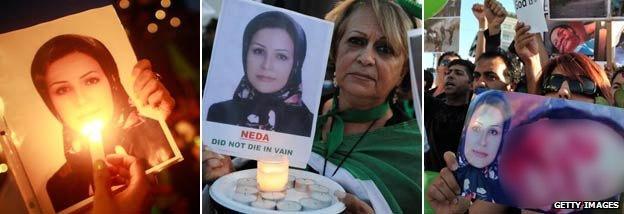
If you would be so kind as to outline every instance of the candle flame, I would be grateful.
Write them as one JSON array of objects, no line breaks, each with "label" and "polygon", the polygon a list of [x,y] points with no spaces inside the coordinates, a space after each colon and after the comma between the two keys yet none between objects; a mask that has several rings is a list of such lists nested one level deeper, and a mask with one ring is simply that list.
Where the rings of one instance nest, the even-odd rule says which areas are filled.
[{"label": "candle flame", "polygon": [[103,120],[95,120],[85,123],[82,129],[82,135],[86,137],[90,142],[101,142],[102,137],[101,133],[104,125],[102,121]]}]

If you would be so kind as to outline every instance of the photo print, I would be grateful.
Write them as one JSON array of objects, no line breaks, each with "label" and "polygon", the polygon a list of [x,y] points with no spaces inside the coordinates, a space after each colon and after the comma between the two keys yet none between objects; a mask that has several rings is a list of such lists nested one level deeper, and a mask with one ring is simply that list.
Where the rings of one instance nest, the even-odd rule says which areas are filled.
[{"label": "photo print", "polygon": [[605,27],[600,25],[600,22],[563,21],[548,21],[548,32],[545,32],[544,41],[546,49],[550,56],[562,53],[569,53],[574,52],[583,54],[594,58],[598,61],[605,61],[600,59],[606,59],[606,37],[607,35]]},{"label": "photo print", "polygon": [[587,20],[596,19],[605,19],[607,16],[607,6],[608,0],[548,0],[549,4],[550,19],[583,19]]},{"label": "photo print", "polygon": [[94,159],[102,159],[109,154],[128,154],[146,162],[146,173],[156,173],[183,159],[162,116],[157,109],[136,104],[138,99],[133,88],[136,78],[132,76],[133,69],[137,63],[137,59],[113,6],[106,6],[81,12],[22,29],[0,34],[0,86],[0,96],[4,102],[6,124],[13,136],[0,139],[14,146],[27,175],[27,179],[34,191],[42,212],[47,213],[59,212],[68,213],[76,211],[91,203],[93,192],[92,165]]},{"label": "photo print", "polygon": [[215,41],[203,99],[203,141],[213,152],[252,159],[268,158],[277,155],[288,156],[292,167],[305,167],[310,154],[317,115],[333,29],[333,24],[326,21],[251,1],[232,0],[224,2],[216,33]]},{"label": "photo print", "polygon": [[619,160],[624,153],[624,121],[612,119],[624,117],[624,112],[619,108],[520,93],[488,91],[479,95],[470,103],[458,153],[459,168],[455,173],[463,195],[470,198],[532,210],[551,211],[553,203],[557,201],[615,201],[624,188],[624,171]]},{"label": "photo print", "polygon": [[459,41],[460,19],[458,16],[453,18],[438,18],[440,19],[432,18],[425,21],[425,36],[424,51],[427,52],[451,52],[449,51],[458,52],[459,50]]}]

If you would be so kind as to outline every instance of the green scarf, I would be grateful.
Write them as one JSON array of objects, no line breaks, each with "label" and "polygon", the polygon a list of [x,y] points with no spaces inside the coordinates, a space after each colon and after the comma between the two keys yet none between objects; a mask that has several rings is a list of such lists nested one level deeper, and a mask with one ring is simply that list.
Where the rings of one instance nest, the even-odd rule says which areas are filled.
[{"label": "green scarf", "polygon": [[334,153],[343,141],[344,133],[344,122],[356,122],[358,123],[374,121],[384,116],[389,109],[389,105],[386,101],[380,105],[368,110],[349,110],[340,112],[339,109],[337,96],[334,96],[331,110],[318,118],[315,137],[315,141],[321,139],[322,133],[322,128],[329,118],[333,118],[332,126],[328,136],[328,149],[324,157],[326,158]]},{"label": "green scarf", "polygon": [[[421,163],[422,159],[421,148],[421,136],[416,119],[372,131],[365,136],[341,166],[357,179],[362,180],[371,180],[382,194],[384,198],[394,213],[421,213]],[[344,124],[336,125],[339,120],[345,120],[351,117],[340,117],[344,115],[362,114],[367,111],[358,111],[345,114],[333,113],[335,119],[327,142],[316,139],[313,145],[313,152],[325,156],[327,160],[336,165],[341,162],[360,137],[361,134],[343,136]],[[317,126],[322,126],[327,119],[329,113],[320,117]],[[339,136],[341,140],[336,144],[331,133],[341,129],[340,134],[334,134],[333,137]],[[375,107],[380,109],[368,111],[374,113],[382,110],[386,113],[388,107]],[[371,116],[368,121],[378,119]]]}]

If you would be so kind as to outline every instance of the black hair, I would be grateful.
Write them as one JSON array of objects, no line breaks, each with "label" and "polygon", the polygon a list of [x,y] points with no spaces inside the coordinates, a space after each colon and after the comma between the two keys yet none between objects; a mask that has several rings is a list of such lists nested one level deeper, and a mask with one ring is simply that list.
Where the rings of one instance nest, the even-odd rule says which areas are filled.
[{"label": "black hair", "polygon": [[116,107],[113,114],[116,116],[127,111],[131,108],[128,102],[128,96],[124,90],[120,80],[117,66],[111,53],[101,42],[94,38],[86,36],[73,34],[63,34],[55,37],[49,40],[39,48],[35,55],[31,65],[31,76],[33,83],[39,94],[50,111],[61,121],[58,111],[54,107],[50,98],[47,85],[45,78],[49,65],[54,62],[72,53],[78,52],[88,55],[98,62],[110,84],[113,97],[113,101]]},{"label": "black hair", "polygon": [[452,66],[459,65],[465,67],[466,69],[467,74],[471,82],[473,79],[473,74],[476,66],[471,61],[462,59],[458,59],[451,61],[448,65],[449,69]]},{"label": "black hair", "polygon": [[249,47],[253,36],[259,31],[266,28],[277,28],[285,30],[293,41],[294,51],[293,58],[294,56],[293,64],[289,79],[285,88],[296,87],[301,83],[301,71],[306,54],[307,46],[305,33],[303,29],[293,18],[282,12],[276,11],[270,11],[259,14],[249,22],[244,31],[243,38],[243,47],[242,56],[243,66],[246,74],[247,70],[246,65],[246,60]]},{"label": "black hair", "polygon": [[445,52],[438,58],[436,66],[437,65],[439,66],[442,60],[443,59],[448,56],[453,56],[459,58],[457,59],[461,59],[460,55],[458,53],[451,51],[449,52]]},{"label": "black hair", "polygon": [[509,84],[516,82],[517,77],[514,75],[518,74],[521,66],[519,60],[504,50],[499,49],[495,51],[487,51],[479,56],[479,57],[475,62],[477,65],[479,61],[484,60],[489,60],[499,58],[503,61],[506,67],[504,74],[505,75],[509,78]]}]

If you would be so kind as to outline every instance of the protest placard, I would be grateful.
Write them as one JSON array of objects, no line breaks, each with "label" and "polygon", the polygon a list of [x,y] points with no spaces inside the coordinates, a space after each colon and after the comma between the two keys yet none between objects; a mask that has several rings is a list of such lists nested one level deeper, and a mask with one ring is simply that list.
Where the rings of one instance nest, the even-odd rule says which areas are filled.
[{"label": "protest placard", "polygon": [[276,156],[287,156],[293,167],[305,167],[310,155],[322,88],[331,42],[333,24],[329,22],[290,11],[250,1],[233,0],[224,2],[216,33],[215,41],[203,99],[203,143],[210,149],[218,153],[253,159],[266,159]]},{"label": "protest placard", "polygon": [[514,0],[514,4],[516,9],[516,14],[519,21],[524,23],[527,25],[531,26],[530,33],[538,33],[545,32],[548,30],[546,21],[546,17],[544,15],[544,0]]},{"label": "protest placard", "polygon": [[620,194],[624,189],[624,168],[619,167],[622,163],[621,158],[624,153],[624,122],[616,119],[624,117],[624,111],[618,108],[581,102],[520,93],[489,91],[477,96],[471,103],[469,107],[458,153],[459,169],[455,172],[463,195],[471,198],[523,208],[536,209],[548,212],[557,201],[593,201],[608,200]]}]

